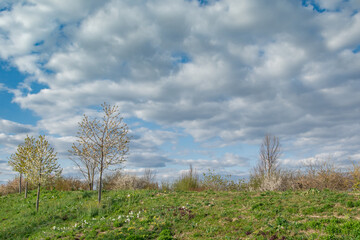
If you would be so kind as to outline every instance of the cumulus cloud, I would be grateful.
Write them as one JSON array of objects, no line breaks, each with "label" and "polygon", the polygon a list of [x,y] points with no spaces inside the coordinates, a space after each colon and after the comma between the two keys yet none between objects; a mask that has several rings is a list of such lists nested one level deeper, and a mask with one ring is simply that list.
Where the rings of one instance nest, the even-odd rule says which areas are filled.
[{"label": "cumulus cloud", "polygon": [[24,138],[29,135],[30,136],[36,135],[38,132],[38,128],[30,125],[22,124],[7,120],[3,119],[0,119],[0,144],[2,147],[1,151],[4,155],[4,153],[9,154],[14,152],[19,144],[23,143]]},{"label": "cumulus cloud", "polygon": [[[155,131],[146,127],[137,129],[129,164],[138,167],[162,167],[172,163],[216,164],[229,167],[239,164],[246,167],[246,161],[239,156],[229,154],[222,159],[205,156],[183,161],[160,148],[168,142],[175,146],[181,137],[190,135],[198,142],[204,143],[215,139],[225,146],[241,143],[258,144],[266,132],[271,132],[285,140],[289,151],[315,154],[344,151],[344,156],[357,154],[356,146],[360,143],[358,120],[360,116],[360,83],[360,53],[356,50],[360,41],[360,14],[358,1],[276,1],[256,0],[239,1],[231,0],[212,1],[207,5],[201,5],[196,1],[167,1],[153,0],[141,3],[128,0],[94,1],[53,1],[31,0],[18,2],[5,1],[1,3],[0,24],[0,57],[30,77],[26,81],[30,86],[34,81],[48,86],[38,92],[27,92],[20,88],[13,91],[15,103],[38,114],[42,118],[36,126],[55,136],[59,149],[65,149],[71,141],[82,113],[88,113],[92,107],[104,101],[118,104],[126,116],[161,125],[163,129]],[[27,129],[13,124],[12,129],[19,134]],[[166,128],[182,129],[176,133]]]}]

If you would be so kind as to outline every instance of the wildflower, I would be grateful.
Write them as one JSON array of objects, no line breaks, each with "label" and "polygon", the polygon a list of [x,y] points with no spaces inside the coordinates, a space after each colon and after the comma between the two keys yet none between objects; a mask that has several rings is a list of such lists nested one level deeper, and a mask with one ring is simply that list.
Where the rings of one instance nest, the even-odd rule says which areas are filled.
[{"label": "wildflower", "polygon": [[129,194],[126,196],[129,198],[132,196]]},{"label": "wildflower", "polygon": [[56,230],[56,226],[53,226],[52,229],[55,230]]}]

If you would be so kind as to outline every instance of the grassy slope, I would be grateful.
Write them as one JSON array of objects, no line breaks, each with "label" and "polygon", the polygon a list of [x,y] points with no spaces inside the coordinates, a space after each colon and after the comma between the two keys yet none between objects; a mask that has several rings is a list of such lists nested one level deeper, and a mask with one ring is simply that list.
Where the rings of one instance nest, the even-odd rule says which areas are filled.
[{"label": "grassy slope", "polygon": [[168,192],[138,190],[140,191],[110,191],[104,193],[102,205],[98,207],[96,200],[96,192],[68,192],[48,191],[42,193],[39,212],[35,213],[35,191],[30,193],[27,200],[17,194],[0,197],[0,239],[20,239],[24,238],[37,239],[52,239],[56,238],[69,239],[77,238],[82,239],[170,239],[171,236],[177,239],[360,239],[360,203],[359,196],[355,193],[344,193],[328,191],[250,193],[246,192]]}]

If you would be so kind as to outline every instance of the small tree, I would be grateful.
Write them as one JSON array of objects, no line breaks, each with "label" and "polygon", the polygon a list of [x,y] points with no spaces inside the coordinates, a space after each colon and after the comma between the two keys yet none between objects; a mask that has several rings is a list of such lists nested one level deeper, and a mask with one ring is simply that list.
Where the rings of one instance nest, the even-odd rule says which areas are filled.
[{"label": "small tree", "polygon": [[[16,153],[12,154],[8,162],[10,166],[12,166],[13,170],[19,172],[20,177],[19,178],[19,193],[21,193],[22,185],[21,187],[22,180],[22,176],[25,175],[26,178],[26,175],[26,171],[30,161],[34,152],[34,143],[35,139],[32,137],[27,136],[25,139],[24,144],[18,146]],[[27,194],[28,184],[27,177],[25,183],[25,198],[27,198]]]},{"label": "small tree", "polygon": [[94,149],[92,147],[88,146],[86,141],[85,140],[86,136],[83,136],[81,131],[80,133],[79,131],[78,136],[77,143],[74,143],[71,150],[69,152],[76,157],[71,159],[79,169],[80,171],[86,179],[90,191],[93,190],[94,184],[95,175],[98,173],[98,168],[99,164],[97,160],[98,158],[99,157],[95,158],[93,157],[96,156],[96,152],[89,153],[91,152],[88,151],[93,151]]},{"label": "small tree", "polygon": [[46,181],[52,174],[59,175],[61,174],[61,169],[57,162],[57,158],[53,148],[51,148],[49,142],[45,138],[45,136],[41,136],[37,139],[34,144],[32,150],[31,158],[26,168],[26,174],[29,180],[33,183],[37,185],[37,192],[36,209],[38,212],[39,204],[40,190],[41,184],[45,183]]},{"label": "small tree", "polygon": [[[102,107],[104,115],[102,119],[92,118],[91,120],[88,116],[84,115],[83,120],[79,124],[78,140],[76,145],[73,145],[73,150],[82,161],[86,161],[85,166],[94,166],[96,159],[96,165],[98,168],[99,173],[98,194],[98,202],[101,203],[102,183],[103,172],[111,166],[118,165],[126,161],[126,156],[128,152],[130,140],[128,136],[128,126],[124,123],[117,106],[111,106],[104,103]],[[88,177],[89,175],[88,170],[84,169]]]},{"label": "small tree", "polygon": [[279,138],[270,134],[266,134],[261,145],[259,153],[259,162],[257,168],[259,172],[262,176],[266,176],[269,177],[273,175],[278,169],[278,161],[281,154],[281,146],[279,140]]},{"label": "small tree", "polygon": [[249,184],[251,189],[270,190],[275,190],[280,189],[282,184],[283,184],[278,165],[279,158],[281,154],[281,148],[280,143],[278,137],[267,134],[264,138],[260,148],[259,155],[259,160],[257,164],[254,168],[250,176],[250,182]]}]

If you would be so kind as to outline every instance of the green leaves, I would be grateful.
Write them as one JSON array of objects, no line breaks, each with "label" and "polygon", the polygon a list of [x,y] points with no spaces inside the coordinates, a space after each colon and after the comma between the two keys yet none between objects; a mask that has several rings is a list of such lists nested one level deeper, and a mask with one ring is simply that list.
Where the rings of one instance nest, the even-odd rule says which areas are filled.
[{"label": "green leaves", "polygon": [[56,153],[52,147],[51,149],[49,142],[45,138],[45,136],[40,135],[39,138],[32,142],[31,148],[29,145],[29,150],[31,158],[29,159],[28,164],[26,168],[26,174],[29,180],[33,183],[38,183],[43,184],[52,174],[59,175],[61,174],[61,169],[57,161]]},{"label": "green leaves", "polygon": [[23,144],[19,145],[16,152],[12,154],[9,160],[9,165],[13,167],[13,170],[25,175],[27,179],[33,183],[44,183],[51,174],[60,175],[61,171],[60,167],[57,163],[56,153],[52,147],[51,149],[49,142],[45,138],[45,136],[40,135],[37,139],[31,136],[32,137],[27,136],[25,139]]},{"label": "green leaves", "polygon": [[35,151],[34,145],[35,141],[35,139],[36,138],[27,136],[24,141],[24,143],[18,146],[17,151],[13,154],[11,156],[9,160],[9,165],[13,167],[13,170],[18,172],[21,174],[26,174],[31,163],[31,160]]}]

